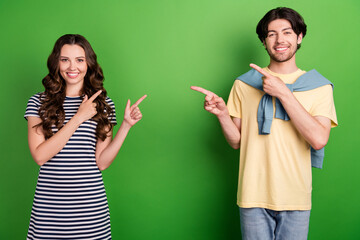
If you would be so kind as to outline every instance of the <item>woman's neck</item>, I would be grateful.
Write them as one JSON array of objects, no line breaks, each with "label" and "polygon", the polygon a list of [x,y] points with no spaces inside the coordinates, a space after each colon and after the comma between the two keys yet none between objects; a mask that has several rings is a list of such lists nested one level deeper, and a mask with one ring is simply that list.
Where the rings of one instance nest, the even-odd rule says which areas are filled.
[{"label": "woman's neck", "polygon": [[67,86],[66,89],[66,96],[70,97],[74,97],[79,96],[82,94],[82,85],[81,87],[77,86]]}]

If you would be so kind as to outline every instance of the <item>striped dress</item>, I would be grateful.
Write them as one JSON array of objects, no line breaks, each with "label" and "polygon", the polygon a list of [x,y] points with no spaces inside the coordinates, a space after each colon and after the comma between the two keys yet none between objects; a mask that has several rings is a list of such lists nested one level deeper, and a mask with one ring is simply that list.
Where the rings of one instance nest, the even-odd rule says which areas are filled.
[{"label": "striped dress", "polygon": [[[110,217],[107,199],[103,182],[102,175],[96,164],[95,158],[96,142],[97,141],[95,133],[97,123],[91,119],[83,122],[71,137],[62,150],[40,168],[32,209],[27,239],[102,239],[111,239]],[[65,113],[65,124],[75,115],[82,101],[81,97],[66,97],[63,105]],[[38,112],[40,105],[40,94],[36,94],[29,99],[24,117],[34,116],[39,117]],[[111,120],[112,124],[116,125],[115,106],[111,99],[107,97],[106,102],[112,107],[114,115]],[[52,129],[55,134],[57,130],[54,125]]]}]

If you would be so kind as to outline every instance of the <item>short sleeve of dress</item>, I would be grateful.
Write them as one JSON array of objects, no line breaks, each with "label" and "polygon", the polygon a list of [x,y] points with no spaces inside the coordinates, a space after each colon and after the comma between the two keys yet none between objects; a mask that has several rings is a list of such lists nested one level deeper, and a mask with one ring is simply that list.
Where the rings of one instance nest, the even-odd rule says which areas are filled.
[{"label": "short sleeve of dress", "polygon": [[40,117],[38,112],[41,105],[40,98],[40,93],[36,93],[38,94],[33,95],[28,101],[24,117],[27,121],[27,119],[29,116]]},{"label": "short sleeve of dress", "polygon": [[239,80],[235,80],[235,81],[229,95],[227,106],[230,116],[238,118],[241,118],[241,107],[240,88],[240,82]]},{"label": "short sleeve of dress", "polygon": [[106,102],[112,109],[112,113],[108,115],[108,118],[111,123],[111,124],[115,126],[117,124],[116,115],[115,105],[113,101],[108,97],[106,97]]},{"label": "short sleeve of dress", "polygon": [[326,85],[316,89],[316,94],[317,98],[309,112],[313,116],[323,116],[329,118],[331,121],[331,126],[334,127],[338,125],[333,96],[333,89],[331,85]]}]

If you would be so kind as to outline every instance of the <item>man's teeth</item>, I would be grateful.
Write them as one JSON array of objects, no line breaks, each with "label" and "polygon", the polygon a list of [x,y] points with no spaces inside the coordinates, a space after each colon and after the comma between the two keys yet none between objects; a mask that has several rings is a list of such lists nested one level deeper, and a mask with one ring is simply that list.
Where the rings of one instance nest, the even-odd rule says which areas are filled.
[{"label": "man's teeth", "polygon": [[282,48],[276,48],[276,50],[280,51],[285,50],[288,48],[286,47]]}]

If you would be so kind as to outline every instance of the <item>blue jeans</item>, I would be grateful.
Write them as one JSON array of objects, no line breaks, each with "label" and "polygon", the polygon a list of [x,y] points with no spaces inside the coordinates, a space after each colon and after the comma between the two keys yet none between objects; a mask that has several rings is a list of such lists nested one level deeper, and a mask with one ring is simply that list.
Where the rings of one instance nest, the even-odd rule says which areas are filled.
[{"label": "blue jeans", "polygon": [[261,208],[240,208],[240,219],[242,236],[242,240],[306,240],[308,235],[310,211],[277,211]]}]

